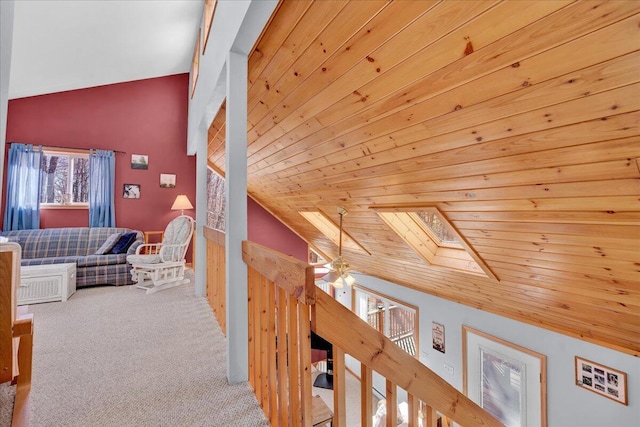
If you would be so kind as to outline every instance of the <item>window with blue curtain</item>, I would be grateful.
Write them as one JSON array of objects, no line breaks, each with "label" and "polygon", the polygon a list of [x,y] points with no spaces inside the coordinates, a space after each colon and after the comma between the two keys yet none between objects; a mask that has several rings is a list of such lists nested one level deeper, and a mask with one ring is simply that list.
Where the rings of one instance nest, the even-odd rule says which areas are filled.
[{"label": "window with blue curtain", "polygon": [[90,150],[89,157],[89,227],[115,227],[115,157],[113,151],[97,150]]},{"label": "window with blue curtain", "polygon": [[8,155],[7,176],[7,185],[4,220],[4,230],[38,229],[40,224],[40,188],[41,180],[42,146],[35,147],[30,144],[11,143]]}]

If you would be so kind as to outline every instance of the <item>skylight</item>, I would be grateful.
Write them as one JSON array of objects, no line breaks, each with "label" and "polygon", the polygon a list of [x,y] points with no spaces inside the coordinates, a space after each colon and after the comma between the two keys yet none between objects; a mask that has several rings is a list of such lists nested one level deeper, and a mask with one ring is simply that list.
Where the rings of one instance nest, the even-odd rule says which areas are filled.
[{"label": "skylight", "polygon": [[376,208],[377,213],[382,220],[395,232],[417,253],[429,264],[444,267],[450,269],[497,279],[493,273],[475,251],[460,235],[436,207],[420,207],[418,208]]},{"label": "skylight", "polygon": [[[301,211],[300,214],[324,235],[337,245],[339,245],[339,234],[340,236],[339,227],[334,222],[320,211]],[[370,253],[361,245],[350,236],[343,229],[343,248],[347,248],[358,251],[363,251],[370,255]]]}]

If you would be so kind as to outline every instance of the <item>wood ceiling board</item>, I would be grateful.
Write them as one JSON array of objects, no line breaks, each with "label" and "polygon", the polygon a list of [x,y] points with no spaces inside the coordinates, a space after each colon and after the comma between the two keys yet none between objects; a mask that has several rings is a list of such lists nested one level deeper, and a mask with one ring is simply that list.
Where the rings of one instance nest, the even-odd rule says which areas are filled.
[{"label": "wood ceiling board", "polygon": [[[329,2],[314,2],[312,11],[299,7],[290,22],[276,14],[261,39],[251,67],[249,153],[249,192],[322,253],[335,257],[338,248],[299,216],[298,211],[312,208],[332,213],[338,205],[350,210],[344,229],[371,251],[371,257],[345,249],[344,256],[356,270],[444,298],[630,353],[640,355],[639,323],[640,287],[635,256],[640,250],[640,168],[640,77],[637,72],[640,48],[638,2],[536,2],[472,3],[478,9],[460,10],[455,2],[428,3],[396,1],[361,11],[353,21],[338,13],[304,34],[300,19],[310,20],[314,12],[331,17]],[[436,205],[502,282],[428,265],[369,208],[373,206],[413,206]],[[208,157],[224,169],[224,136],[217,132],[215,152]],[[282,51],[284,42],[295,32],[305,41],[293,55]],[[320,42],[329,47],[326,53],[318,49]],[[356,2],[343,4],[346,10]]]},{"label": "wood ceiling board", "polygon": [[[433,84],[428,84],[430,82],[425,82],[423,83],[427,83],[422,86],[425,86],[431,88],[431,92],[433,93]],[[507,63],[505,63],[504,66],[509,66],[513,63],[509,62]],[[477,78],[477,75],[474,74],[474,77]],[[401,85],[397,83],[396,83],[399,87]],[[575,34],[580,34],[579,32]],[[282,125],[282,123],[279,124]],[[471,54],[470,56],[472,56]],[[628,43],[627,44],[628,46]],[[636,48],[637,50],[637,47]]]}]

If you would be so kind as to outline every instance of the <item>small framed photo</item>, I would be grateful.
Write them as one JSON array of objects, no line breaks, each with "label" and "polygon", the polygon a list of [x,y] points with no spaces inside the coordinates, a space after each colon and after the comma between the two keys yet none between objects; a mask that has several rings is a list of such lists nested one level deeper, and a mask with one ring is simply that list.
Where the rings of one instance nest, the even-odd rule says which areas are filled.
[{"label": "small framed photo", "polygon": [[432,321],[432,339],[433,345],[432,343],[433,349],[445,354],[445,336],[444,325]]},{"label": "small framed photo", "polygon": [[148,155],[131,154],[131,168],[133,169],[137,169],[144,170],[148,169]]},{"label": "small framed photo", "polygon": [[140,185],[138,184],[124,184],[123,194],[123,198],[128,199],[139,199],[141,194]]},{"label": "small framed photo", "polygon": [[626,374],[603,365],[575,356],[575,367],[576,385],[601,395],[625,405],[628,405],[627,397]]},{"label": "small framed photo", "polygon": [[176,175],[174,174],[160,174],[160,187],[163,188],[175,188],[176,184]]}]

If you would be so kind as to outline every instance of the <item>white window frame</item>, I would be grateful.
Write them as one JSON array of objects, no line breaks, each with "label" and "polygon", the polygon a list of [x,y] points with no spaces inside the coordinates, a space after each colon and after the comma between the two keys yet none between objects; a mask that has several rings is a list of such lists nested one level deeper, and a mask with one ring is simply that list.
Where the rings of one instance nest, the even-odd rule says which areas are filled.
[{"label": "white window frame", "polygon": [[[72,194],[73,188],[73,158],[83,158],[89,160],[89,153],[84,151],[52,149],[47,149],[43,147],[43,155],[50,156],[69,157],[69,173],[70,177],[67,181],[67,194]],[[88,201],[79,203],[70,201],[66,203],[63,201],[58,203],[47,203],[41,202],[40,205],[41,209],[56,209],[63,208],[88,209],[89,205]],[[41,184],[41,191],[44,184],[44,175]],[[73,200],[72,196],[70,199]]]}]

